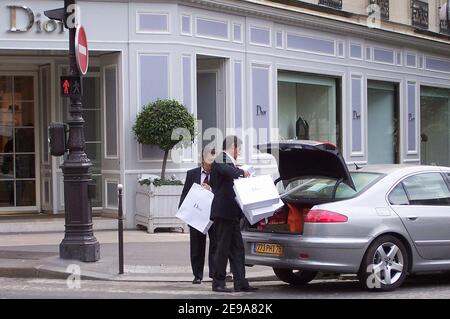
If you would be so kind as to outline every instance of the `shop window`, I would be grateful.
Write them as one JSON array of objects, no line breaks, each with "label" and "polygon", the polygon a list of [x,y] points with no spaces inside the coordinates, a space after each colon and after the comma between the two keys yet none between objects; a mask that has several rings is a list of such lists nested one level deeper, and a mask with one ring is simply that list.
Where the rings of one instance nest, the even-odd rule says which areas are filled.
[{"label": "shop window", "polygon": [[398,163],[399,151],[399,140],[398,136],[399,128],[399,114],[398,91],[398,85],[393,83],[377,81],[368,81],[368,156],[369,164],[393,164]]},{"label": "shop window", "polygon": [[341,79],[324,76],[285,71],[278,72],[278,101],[279,123],[279,131],[280,139],[287,140],[295,139],[302,140],[312,140],[330,142],[339,146],[341,145],[341,128],[340,130],[341,116],[340,98],[341,94]]},{"label": "shop window", "polygon": [[35,82],[33,77],[29,76],[5,76],[0,78],[0,207],[31,207],[36,206],[36,189],[35,128],[34,107],[35,103],[34,86]]},{"label": "shop window", "polygon": [[421,110],[421,158],[422,164],[431,165],[450,166],[450,89],[446,89],[429,87],[421,87],[421,100],[420,104]]}]

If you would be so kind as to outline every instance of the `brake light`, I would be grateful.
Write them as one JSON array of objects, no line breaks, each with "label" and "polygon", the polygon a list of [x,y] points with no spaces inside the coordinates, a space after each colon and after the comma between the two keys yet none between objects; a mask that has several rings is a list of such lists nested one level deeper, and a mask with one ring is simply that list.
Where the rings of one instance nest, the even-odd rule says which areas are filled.
[{"label": "brake light", "polygon": [[325,210],[310,210],[308,214],[306,215],[305,219],[305,223],[344,223],[348,221],[348,217],[344,215],[329,211]]}]

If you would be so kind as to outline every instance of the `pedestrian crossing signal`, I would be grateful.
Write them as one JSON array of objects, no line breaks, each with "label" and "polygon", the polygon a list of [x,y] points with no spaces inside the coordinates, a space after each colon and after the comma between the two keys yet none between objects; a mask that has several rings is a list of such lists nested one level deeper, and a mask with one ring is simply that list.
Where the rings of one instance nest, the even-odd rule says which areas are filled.
[{"label": "pedestrian crossing signal", "polygon": [[61,95],[63,97],[75,97],[82,96],[82,86],[81,77],[75,76],[62,76],[60,81]]}]

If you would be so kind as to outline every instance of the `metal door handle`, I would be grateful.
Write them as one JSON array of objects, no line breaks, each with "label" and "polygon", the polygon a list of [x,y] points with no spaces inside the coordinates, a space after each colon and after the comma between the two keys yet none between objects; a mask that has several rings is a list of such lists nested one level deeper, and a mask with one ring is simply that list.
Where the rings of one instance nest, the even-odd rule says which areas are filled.
[{"label": "metal door handle", "polygon": [[414,221],[418,220],[418,217],[416,216],[408,216],[407,218],[412,221]]}]

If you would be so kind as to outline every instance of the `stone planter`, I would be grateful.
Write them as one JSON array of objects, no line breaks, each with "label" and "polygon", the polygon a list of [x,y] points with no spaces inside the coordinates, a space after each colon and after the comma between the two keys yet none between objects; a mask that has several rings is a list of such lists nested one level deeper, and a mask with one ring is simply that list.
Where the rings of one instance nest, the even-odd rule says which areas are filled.
[{"label": "stone planter", "polygon": [[148,233],[153,233],[156,228],[181,228],[184,232],[188,232],[188,226],[176,217],[175,216],[177,212],[180,198],[183,189],[183,185],[175,185],[155,187],[154,185],[147,186],[138,184],[136,194],[136,210],[135,219],[136,225],[140,225],[147,228]]}]

